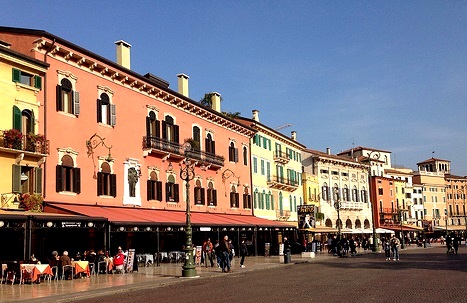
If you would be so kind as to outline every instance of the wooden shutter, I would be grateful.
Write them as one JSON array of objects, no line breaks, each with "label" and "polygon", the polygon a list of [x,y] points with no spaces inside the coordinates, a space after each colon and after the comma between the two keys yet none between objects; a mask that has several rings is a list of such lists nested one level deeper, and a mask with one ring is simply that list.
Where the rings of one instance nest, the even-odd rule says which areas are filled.
[{"label": "wooden shutter", "polygon": [[146,130],[147,142],[150,142],[150,138],[148,138],[152,136],[150,129],[151,129],[151,121],[150,117],[147,116],[146,119]]},{"label": "wooden shutter", "polygon": [[17,106],[13,106],[13,128],[19,131],[22,131],[22,115],[21,111]]},{"label": "wooden shutter", "polygon": [[110,195],[114,197],[116,197],[117,189],[116,183],[117,185],[116,178],[116,174],[110,174]]},{"label": "wooden shutter", "polygon": [[13,164],[12,167],[12,192],[15,193],[21,193],[21,166],[19,165]]},{"label": "wooden shutter", "polygon": [[162,182],[160,181],[156,181],[156,200],[161,201],[162,201]]},{"label": "wooden shutter", "polygon": [[42,195],[42,168],[38,167],[35,167],[34,170],[34,193],[41,195]]},{"label": "wooden shutter", "polygon": [[155,137],[160,138],[161,130],[161,124],[159,120],[156,120],[155,123],[156,127],[156,131],[155,129],[156,133],[154,135]]},{"label": "wooden shutter", "polygon": [[34,77],[34,87],[38,89],[42,89],[42,78],[40,76],[36,75]]},{"label": "wooden shutter", "polygon": [[211,153],[215,155],[215,141],[211,141],[211,145],[212,145],[211,149]]},{"label": "wooden shutter", "polygon": [[115,126],[116,124],[116,105],[114,104],[110,104],[110,125]]},{"label": "wooden shutter", "polygon": [[217,190],[213,190],[213,196],[212,194],[213,198],[213,203],[216,207],[217,205]]},{"label": "wooden shutter", "polygon": [[238,162],[238,157],[239,159],[238,152],[238,148],[235,148],[234,151],[234,162]]},{"label": "wooden shutter", "polygon": [[148,200],[153,200],[153,193],[152,182],[154,181],[150,180],[147,180],[147,200],[150,201]]},{"label": "wooden shutter", "polygon": [[205,196],[205,189],[203,188],[201,188],[201,204],[205,205],[206,204],[205,201],[206,201]]},{"label": "wooden shutter", "polygon": [[97,122],[102,122],[102,103],[100,99],[97,99]]},{"label": "wooden shutter", "polygon": [[164,121],[162,121],[162,137],[163,139],[167,139],[167,123]]},{"label": "wooden shutter", "polygon": [[103,187],[102,185],[103,179],[103,174],[102,172],[98,172],[97,175],[97,195],[99,196],[103,195],[103,189],[102,191]]},{"label": "wooden shutter", "polygon": [[177,125],[173,125],[174,135],[173,142],[178,143],[179,143],[179,126]]},{"label": "wooden shutter", "polygon": [[15,68],[13,68],[12,71],[12,81],[15,82],[20,82],[21,76],[21,71]]},{"label": "wooden shutter", "polygon": [[31,110],[30,113],[31,117],[31,121],[29,129],[26,131],[29,133],[35,133],[35,123],[36,125],[35,115],[33,110]]},{"label": "wooden shutter", "polygon": [[81,190],[80,185],[80,168],[76,168],[76,167],[72,169],[73,175],[73,192],[80,194]]},{"label": "wooden shutter", "polygon": [[63,111],[62,93],[62,89],[61,85],[57,85],[56,88],[56,110],[59,111]]},{"label": "wooden shutter", "polygon": [[175,184],[173,185],[174,191],[174,202],[179,202],[179,184]]},{"label": "wooden shutter", "polygon": [[56,192],[59,192],[63,190],[63,169],[61,165],[57,165],[56,168]]},{"label": "wooden shutter", "polygon": [[240,202],[239,197],[239,193],[234,193],[235,197],[236,205],[237,208],[240,208],[240,204],[239,206]]},{"label": "wooden shutter", "polygon": [[78,116],[80,115],[80,96],[79,92],[73,92],[72,96],[73,100],[74,111],[73,113]]}]

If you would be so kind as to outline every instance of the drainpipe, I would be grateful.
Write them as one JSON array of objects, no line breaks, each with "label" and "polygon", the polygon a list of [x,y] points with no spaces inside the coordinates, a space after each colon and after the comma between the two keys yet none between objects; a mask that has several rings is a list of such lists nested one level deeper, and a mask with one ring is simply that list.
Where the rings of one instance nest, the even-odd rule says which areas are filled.
[{"label": "drainpipe", "polygon": [[[48,138],[47,133],[47,103],[48,105],[47,98],[47,72],[48,74],[47,70],[44,76],[44,134],[45,138]],[[43,176],[43,196],[45,201],[46,195],[46,184],[47,179],[46,178],[47,174],[46,171],[47,161],[45,161],[43,165],[44,165]],[[44,57],[44,62],[47,63],[47,56],[49,52],[53,50],[56,41],[54,38],[51,47],[45,52]]]}]

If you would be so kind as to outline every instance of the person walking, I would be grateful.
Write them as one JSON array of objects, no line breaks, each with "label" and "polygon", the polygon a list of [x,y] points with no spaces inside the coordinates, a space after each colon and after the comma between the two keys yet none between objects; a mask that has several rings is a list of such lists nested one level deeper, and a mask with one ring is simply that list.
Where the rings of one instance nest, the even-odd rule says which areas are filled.
[{"label": "person walking", "polygon": [[459,243],[460,241],[459,237],[455,234],[453,234],[453,239],[452,244],[454,249],[454,253],[457,254],[458,254]]},{"label": "person walking", "polygon": [[220,243],[219,246],[219,250],[221,254],[221,264],[220,266],[222,270],[222,272],[230,272],[230,259],[229,257],[230,253],[230,249],[229,240],[227,235],[225,235],[223,239]]},{"label": "person walking", "polygon": [[209,237],[203,245],[203,249],[205,266],[206,268],[208,265],[208,259],[210,262],[211,267],[215,266],[214,265],[213,258],[213,245]]},{"label": "person walking", "polygon": [[240,247],[240,257],[241,255],[240,266],[241,268],[245,268],[244,263],[245,257],[247,254],[247,246],[245,240],[242,240]]},{"label": "person walking", "polygon": [[394,261],[399,260],[399,252],[400,240],[394,235],[393,234],[391,241],[391,248],[393,252],[393,259]]},{"label": "person walking", "polygon": [[391,254],[391,246],[389,240],[385,238],[383,238],[382,245],[382,247],[385,253],[386,261],[390,260]]}]

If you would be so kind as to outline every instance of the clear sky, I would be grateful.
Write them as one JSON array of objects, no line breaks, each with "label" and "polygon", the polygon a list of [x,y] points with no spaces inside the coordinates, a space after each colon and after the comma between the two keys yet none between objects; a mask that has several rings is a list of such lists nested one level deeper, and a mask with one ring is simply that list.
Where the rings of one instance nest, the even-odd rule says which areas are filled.
[{"label": "clear sky", "polygon": [[298,141],[309,148],[323,151],[329,146],[333,154],[357,145],[393,151],[393,164],[416,169],[416,163],[432,157],[450,160],[453,174],[467,176],[467,1],[242,1],[203,0],[185,1],[106,1],[3,1],[0,10],[0,25],[6,26],[41,29],[72,42],[111,60],[115,60],[115,41],[122,39],[131,44],[131,69],[141,74],[152,73],[170,82],[172,89],[177,90],[177,73],[190,75],[190,98],[200,100],[206,92],[218,91],[223,97],[222,111],[239,112],[244,116],[251,118],[253,109],[259,110],[260,121],[273,128],[288,124],[293,125],[280,131],[287,135],[296,130]]}]

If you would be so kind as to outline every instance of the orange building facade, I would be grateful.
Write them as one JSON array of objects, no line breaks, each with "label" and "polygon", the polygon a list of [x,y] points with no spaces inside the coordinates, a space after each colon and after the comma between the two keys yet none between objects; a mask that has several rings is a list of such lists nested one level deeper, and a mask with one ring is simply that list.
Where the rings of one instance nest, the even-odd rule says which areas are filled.
[{"label": "orange building facade", "polygon": [[[45,212],[80,217],[58,219],[47,223],[58,233],[68,226],[81,227],[68,231],[71,236],[85,236],[87,240],[81,249],[98,249],[103,247],[112,250],[117,246],[155,251],[179,248],[182,236],[174,231],[183,233],[188,197],[192,214],[191,219],[195,227],[194,241],[201,242],[203,237],[230,232],[234,238],[251,237],[258,226],[277,227],[277,223],[254,217],[251,202],[250,148],[249,141],[255,131],[238,123],[220,112],[220,94],[213,93],[212,107],[204,106],[188,97],[188,75],[178,74],[178,91],[171,90],[168,82],[149,73],[143,76],[130,70],[130,45],[122,40],[117,42],[117,62],[111,61],[44,31],[1,27],[0,40],[10,43],[11,49],[45,62],[50,65],[44,80],[44,102],[41,106],[45,136],[50,143],[50,154],[43,166]],[[44,255],[50,250],[68,249],[74,240],[34,240]],[[143,248],[157,236],[163,239]],[[188,168],[192,174],[187,178],[181,173]],[[39,226],[43,231],[36,238],[46,235],[45,226]],[[142,230],[151,234],[143,236]]]}]

